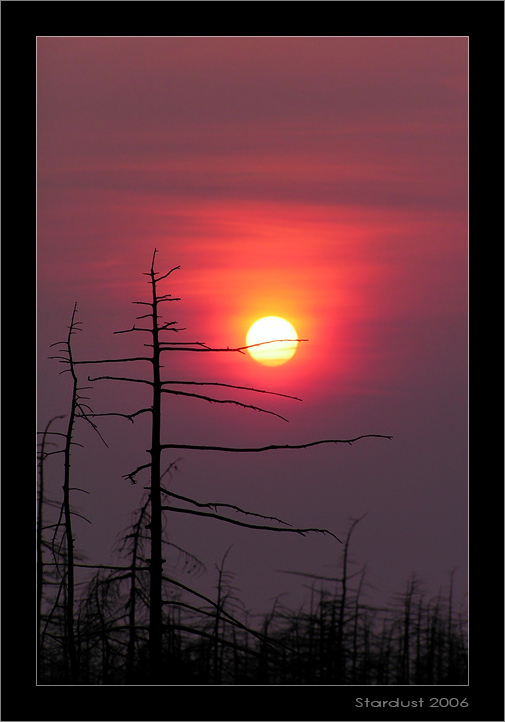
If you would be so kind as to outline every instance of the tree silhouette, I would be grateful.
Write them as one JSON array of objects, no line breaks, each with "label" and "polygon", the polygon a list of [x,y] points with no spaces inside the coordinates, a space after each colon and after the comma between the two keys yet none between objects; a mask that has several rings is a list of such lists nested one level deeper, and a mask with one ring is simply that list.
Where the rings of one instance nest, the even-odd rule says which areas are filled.
[{"label": "tree silhouette", "polygon": [[[107,446],[91,416],[93,412],[82,392],[89,388],[79,385],[74,362],[72,346],[72,337],[80,330],[81,322],[76,320],[77,304],[75,302],[67,337],[64,341],[53,343],[51,347],[62,346],[58,355],[49,357],[64,363],[66,367],[61,373],[69,373],[71,380],[71,397],[67,425],[65,433],[49,431],[49,427],[54,420],[66,418],[62,416],[54,417],[43,432],[39,460],[39,488],[38,511],[37,551],[38,581],[38,643],[40,659],[42,639],[52,619],[57,619],[57,610],[63,606],[64,614],[64,626],[62,641],[67,651],[66,658],[68,662],[70,682],[78,683],[79,675],[75,637],[75,577],[76,557],[73,527],[73,516],[78,516],[88,521],[71,506],[71,491],[88,492],[83,489],[71,486],[71,455],[73,446],[82,446],[74,440],[75,424],[78,419],[82,419],[88,423],[98,435],[103,443]],[[56,454],[63,454],[63,474],[62,499],[57,523],[44,526],[43,522],[44,492],[44,463],[48,457]],[[53,607],[46,620],[43,630],[41,609],[44,579],[44,568],[43,551],[48,546],[43,537],[43,531],[52,528],[52,540],[49,546],[51,551],[53,561],[46,564],[54,568],[58,590]],[[63,448],[46,452],[47,439],[48,435],[61,437]]]},{"label": "tree silhouette", "polygon": [[38,465],[39,470],[38,479],[37,518],[37,667],[40,672],[42,664],[42,644],[43,604],[45,589],[44,552],[51,547],[45,538],[44,533],[49,527],[45,525],[44,520],[45,505],[52,502],[46,498],[45,491],[45,461],[48,455],[52,453],[61,453],[61,449],[55,452],[47,452],[47,446],[50,445],[54,446],[54,442],[48,440],[48,436],[59,432],[51,432],[49,430],[54,421],[64,418],[63,416],[52,417],[47,424],[42,434],[40,445]]},{"label": "tree silhouette", "polygon": [[[383,434],[365,434],[354,438],[317,440],[299,444],[273,444],[261,447],[239,447],[168,443],[162,440],[162,399],[164,394],[188,397],[216,404],[228,404],[285,419],[275,412],[252,403],[245,403],[234,398],[221,399],[200,392],[199,387],[219,387],[293,399],[298,397],[248,387],[222,383],[162,379],[162,356],[167,353],[244,353],[249,346],[213,348],[200,341],[173,341],[166,338],[181,331],[175,320],[163,321],[161,311],[162,304],[181,300],[168,293],[161,293],[158,285],[178,269],[178,265],[162,275],[155,270],[156,253],[155,248],[149,272],[145,273],[151,288],[150,301],[133,301],[135,305],[146,306],[146,313],[139,315],[131,328],[114,332],[147,334],[149,341],[143,345],[151,350],[150,355],[88,360],[74,360],[69,339],[77,329],[74,312],[64,355],[53,357],[65,364],[73,379],[73,392],[70,418],[66,436],[65,451],[64,518],[67,543],[67,584],[66,588],[67,626],[71,655],[72,680],[77,678],[73,632],[74,603],[73,584],[73,544],[69,498],[70,485],[69,478],[73,423],[77,414],[83,417],[99,432],[92,418],[110,416],[122,417],[133,423],[138,416],[148,414],[150,418],[151,443],[148,450],[149,460],[122,476],[135,484],[143,471],[150,471],[147,501],[139,518],[148,515],[150,555],[146,560],[149,574],[148,631],[149,682],[158,683],[169,678],[170,671],[163,659],[163,635],[167,625],[163,620],[163,608],[168,602],[163,597],[164,582],[178,584],[164,573],[163,540],[163,512],[180,513],[209,518],[245,528],[303,535],[317,533],[328,535],[340,541],[330,530],[315,528],[295,528],[280,519],[242,509],[230,504],[197,500],[173,493],[162,485],[162,455],[165,450],[178,449],[209,452],[240,453],[260,453],[269,451],[303,449],[324,444],[350,444],[368,437],[393,438]],[[87,364],[125,364],[139,362],[149,364],[149,377],[109,375],[87,376],[90,383],[104,380],[143,385],[151,389],[151,404],[129,413],[109,412],[95,413],[83,403],[75,371],[77,366]],[[136,564],[140,529],[138,525],[133,537],[132,566],[128,568],[130,581],[129,616],[128,669],[132,672],[137,628],[136,614],[137,590]],[[226,618],[218,598],[214,635],[219,628],[218,616]],[[301,342],[305,339],[279,339],[274,342]],[[237,628],[237,622],[228,615],[229,621]],[[176,506],[174,500],[183,503]]]}]

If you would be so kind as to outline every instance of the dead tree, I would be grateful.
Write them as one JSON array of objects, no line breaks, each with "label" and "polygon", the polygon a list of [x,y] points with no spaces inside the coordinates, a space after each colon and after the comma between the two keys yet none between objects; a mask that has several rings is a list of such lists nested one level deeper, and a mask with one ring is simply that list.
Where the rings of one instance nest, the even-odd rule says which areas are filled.
[{"label": "dead tree", "polygon": [[348,532],[344,546],[344,550],[342,574],[342,589],[340,599],[337,632],[337,679],[342,680],[344,676],[345,663],[344,654],[344,625],[345,623],[344,616],[346,609],[347,593],[348,571],[348,559],[350,540],[353,531],[356,525],[367,515],[363,514],[360,518],[354,519]]},{"label": "dead tree", "polygon": [[44,508],[46,503],[53,503],[46,498],[45,487],[45,478],[44,474],[46,457],[54,453],[61,453],[63,450],[47,451],[47,445],[54,445],[53,441],[48,440],[48,436],[59,433],[49,430],[54,421],[64,418],[63,416],[56,416],[49,421],[41,435],[39,458],[38,492],[37,501],[37,664],[38,674],[41,675],[42,655],[42,632],[43,610],[44,586],[45,577],[44,568],[44,550],[49,546],[44,537],[44,532],[47,528],[44,523]]},{"label": "dead tree", "polygon": [[[73,509],[71,503],[71,491],[75,490],[88,493],[84,490],[71,487],[71,455],[73,446],[82,446],[74,440],[75,424],[78,419],[84,419],[106,444],[97,427],[90,417],[92,410],[85,401],[89,397],[83,396],[82,391],[88,388],[80,386],[77,378],[72,347],[72,337],[80,328],[81,322],[76,320],[77,306],[75,303],[66,340],[50,345],[63,347],[58,355],[49,357],[64,363],[66,367],[61,373],[69,372],[71,379],[71,397],[66,432],[49,432],[49,423],[42,435],[42,447],[39,467],[38,538],[38,549],[39,607],[41,607],[44,562],[42,556],[43,543],[42,538],[42,511],[44,499],[43,465],[48,456],[55,454],[63,454],[63,473],[62,500],[57,524],[49,525],[53,530],[51,546],[54,566],[60,577],[60,589],[54,603],[58,606],[60,595],[63,599],[64,611],[64,642],[68,664],[70,682],[77,683],[79,676],[74,628],[75,582],[75,543],[73,528],[73,516],[77,515],[89,521]],[[45,447],[49,433],[61,437],[64,448],[46,452]],[[42,634],[39,621],[39,647],[40,649]],[[43,617],[39,608],[39,620]],[[57,540],[61,530],[62,538]]]},{"label": "dead tree", "polygon": [[[151,458],[123,477],[135,484],[141,471],[150,470],[149,498],[150,502],[150,546],[149,655],[150,681],[154,683],[162,681],[162,609],[163,605],[162,590],[164,580],[162,545],[162,515],[164,511],[202,516],[247,528],[300,534],[321,533],[337,537],[327,530],[312,528],[295,529],[281,520],[255,513],[260,522],[245,521],[243,517],[252,513],[227,504],[201,502],[179,496],[186,506],[163,505],[163,496],[176,497],[161,486],[162,452],[169,449],[179,449],[236,453],[258,453],[271,450],[307,448],[321,444],[350,444],[365,437],[392,438],[378,434],[368,434],[349,439],[328,439],[293,445],[273,445],[255,448],[162,443],[162,395],[167,394],[193,398],[212,403],[229,404],[286,419],[279,414],[256,405],[243,403],[233,398],[221,399],[188,389],[196,387],[221,387],[295,399],[296,397],[243,386],[213,382],[207,383],[195,381],[161,380],[161,358],[164,353],[244,353],[249,346],[213,348],[202,342],[165,341],[165,334],[181,332],[176,321],[163,321],[159,310],[162,304],[180,300],[167,293],[159,293],[159,284],[177,270],[178,266],[161,275],[155,270],[156,248],[153,254],[150,271],[145,274],[151,287],[150,301],[136,301],[132,303],[147,307],[147,312],[138,316],[137,320],[142,322],[147,319],[146,325],[136,326],[116,333],[138,332],[148,334],[151,342],[144,345],[152,350],[150,355],[108,359],[74,361],[73,364],[104,364],[146,362],[151,368],[150,378],[105,375],[87,378],[91,381],[108,380],[145,385],[151,388],[151,405],[137,410],[131,414],[111,412],[91,416],[119,416],[133,422],[138,415],[148,413],[151,417],[151,445],[147,452]],[[230,509],[243,516],[238,519],[228,514]],[[278,339],[300,342],[305,339]]]}]

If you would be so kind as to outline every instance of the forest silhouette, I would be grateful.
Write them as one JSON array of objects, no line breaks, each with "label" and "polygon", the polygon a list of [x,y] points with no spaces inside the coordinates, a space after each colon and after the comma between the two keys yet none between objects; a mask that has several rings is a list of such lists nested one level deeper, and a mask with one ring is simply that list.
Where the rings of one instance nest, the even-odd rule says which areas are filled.
[{"label": "forest silhouette", "polygon": [[[143,335],[151,355],[103,359],[74,359],[73,338],[81,329],[75,304],[66,340],[55,344],[55,359],[72,380],[69,405],[40,432],[37,519],[37,667],[39,684],[287,685],[322,684],[332,685],[467,684],[466,619],[453,605],[453,571],[447,592],[427,599],[422,582],[413,575],[387,606],[369,603],[365,568],[351,569],[351,536],[360,519],[352,519],[345,539],[339,539],[331,530],[312,527],[293,527],[285,520],[244,509],[229,503],[197,500],[174,492],[171,483],[177,475],[177,461],[166,462],[166,453],[175,450],[252,454],[330,444],[350,444],[370,437],[392,439],[386,434],[365,434],[354,438],[309,440],[305,443],[249,447],[211,446],[170,443],[163,438],[163,397],[170,394],[218,404],[229,404],[265,414],[280,415],[258,404],[210,396],[201,388],[221,386],[230,392],[240,390],[255,395],[287,396],[259,389],[215,382],[163,380],[161,358],[168,353],[244,353],[247,347],[213,348],[201,342],[172,341],[182,330],[175,321],[162,320],[163,304],[181,300],[159,290],[159,285],[180,267],[161,274],[155,270],[156,248],[147,277],[151,290],[150,301],[132,301],[147,308],[129,329],[114,332]],[[259,618],[250,613],[234,585],[234,571],[228,567],[227,553],[215,565],[215,593],[212,598],[193,589],[192,579],[206,571],[198,558],[166,535],[170,513],[203,517],[259,532],[328,536],[341,545],[341,566],[334,576],[325,577],[295,569],[283,572],[300,576],[308,598],[299,608],[291,609],[278,602]],[[146,484],[142,500],[116,547],[122,561],[121,565],[86,564],[80,555],[73,522],[77,514],[74,495],[88,491],[72,485],[72,453],[80,424],[88,424],[104,444],[99,417],[116,417],[132,424],[141,414],[150,417],[150,446],[147,460],[124,475],[125,482]],[[96,414],[88,403],[90,384],[103,381],[144,385],[151,394],[151,403],[126,414],[112,410]],[[82,367],[100,365],[115,368],[115,363],[150,370],[133,376],[110,374],[81,376]],[[63,476],[62,498],[52,499],[47,493],[49,473]],[[61,469],[52,469],[62,458]]]}]

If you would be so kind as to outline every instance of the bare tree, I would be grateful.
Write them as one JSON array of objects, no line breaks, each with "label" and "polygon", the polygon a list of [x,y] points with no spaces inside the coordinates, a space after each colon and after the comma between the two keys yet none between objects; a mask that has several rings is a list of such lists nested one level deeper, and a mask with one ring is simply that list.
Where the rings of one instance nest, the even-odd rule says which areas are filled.
[{"label": "bare tree", "polygon": [[[212,382],[161,380],[161,356],[166,353],[244,353],[249,346],[213,348],[204,343],[166,340],[166,335],[181,332],[176,321],[163,321],[160,311],[162,304],[180,300],[169,293],[160,293],[159,284],[180,268],[178,266],[161,275],[155,270],[156,248],[153,254],[150,271],[145,274],[151,287],[150,301],[133,301],[136,305],[147,306],[146,313],[137,316],[137,322],[147,320],[146,326],[133,324],[132,328],[114,333],[130,333],[137,332],[147,334],[151,342],[144,345],[152,350],[150,355],[119,358],[75,361],[72,357],[69,340],[76,327],[73,316],[65,357],[58,358],[68,365],[74,382],[73,412],[67,433],[68,453],[65,458],[65,468],[69,470],[69,454],[75,410],[80,408],[75,367],[80,364],[149,363],[151,370],[149,378],[109,375],[88,377],[89,381],[109,380],[144,385],[151,388],[151,405],[129,413],[111,412],[96,414],[87,409],[86,418],[101,416],[119,416],[132,422],[141,414],[149,414],[151,419],[151,445],[148,451],[149,460],[123,476],[133,483],[137,482],[139,473],[150,470],[149,511],[150,557],[148,561],[150,582],[149,599],[149,658],[150,682],[160,682],[165,676],[162,663],[163,610],[163,564],[163,512],[180,513],[206,517],[246,528],[298,534],[319,533],[329,535],[340,541],[331,531],[317,528],[294,528],[281,520],[255,513],[256,522],[243,518],[253,513],[228,504],[196,501],[187,497],[177,496],[162,487],[162,452],[171,449],[178,449],[232,453],[256,453],[284,449],[303,449],[323,444],[351,444],[366,437],[393,438],[382,434],[367,434],[348,439],[327,439],[292,445],[285,444],[260,447],[236,447],[162,443],[162,395],[166,394],[193,398],[216,404],[232,404],[242,408],[275,416],[285,420],[281,415],[257,405],[244,403],[234,398],[222,399],[201,393],[196,387],[223,387],[236,390],[244,390],[254,394],[286,395],[248,387]],[[69,505],[65,503],[65,520],[69,555],[73,553]],[[163,497],[177,498],[185,505],[163,504]],[[69,620],[73,607],[73,592],[67,602]],[[301,342],[305,339],[277,339],[282,342],[291,341]],[[231,516],[230,510],[242,517]]]},{"label": "bare tree", "polygon": [[[47,457],[54,454],[63,454],[63,479],[61,507],[57,522],[50,526],[53,530],[51,546],[54,566],[60,578],[60,585],[53,611],[59,606],[62,597],[64,609],[64,642],[67,652],[70,682],[78,683],[79,675],[78,662],[76,653],[74,608],[75,602],[75,566],[76,558],[73,525],[73,517],[77,515],[89,522],[71,506],[71,491],[87,493],[86,490],[71,486],[71,456],[73,447],[82,445],[74,440],[75,426],[77,419],[84,419],[99,436],[102,442],[107,445],[91,417],[92,409],[85,401],[89,398],[81,393],[90,387],[80,386],[77,378],[72,347],[72,338],[80,329],[81,322],[76,320],[77,302],[73,310],[66,340],[50,345],[63,347],[58,355],[50,357],[64,363],[67,367],[60,373],[69,373],[71,378],[71,397],[66,432],[49,432],[49,424],[42,435],[43,444],[39,467],[39,491],[38,514],[39,518],[38,541],[39,559],[38,563],[39,605],[41,605],[44,563],[42,556],[42,512],[44,497],[43,464]],[[57,435],[62,438],[63,448],[46,452],[45,448],[48,434]],[[39,648],[43,634],[39,627]],[[53,615],[50,611],[49,618]]]},{"label": "bare tree", "polygon": [[47,528],[44,523],[44,512],[45,504],[52,503],[46,498],[45,489],[45,463],[47,456],[53,453],[62,453],[62,450],[51,451],[47,451],[47,445],[55,445],[53,441],[48,440],[48,436],[54,434],[59,434],[49,430],[54,421],[64,418],[63,416],[55,416],[47,424],[43,432],[40,444],[39,459],[38,468],[39,466],[37,505],[37,668],[40,676],[42,661],[42,633],[43,611],[44,585],[45,576],[44,563],[44,552],[49,546],[44,536],[44,532]]}]

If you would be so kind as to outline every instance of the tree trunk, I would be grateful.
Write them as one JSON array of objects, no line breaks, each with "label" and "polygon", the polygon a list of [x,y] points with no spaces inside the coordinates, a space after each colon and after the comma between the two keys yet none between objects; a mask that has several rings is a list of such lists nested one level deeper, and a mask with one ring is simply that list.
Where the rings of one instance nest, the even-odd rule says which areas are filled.
[{"label": "tree trunk", "polygon": [[160,354],[156,288],[153,257],[153,262],[150,273],[152,286],[152,327],[153,355],[152,359],[153,371],[152,437],[151,448],[151,486],[150,490],[151,508],[151,521],[150,596],[149,640],[149,675],[151,683],[160,683],[162,676],[161,664],[162,658],[162,519],[160,482],[161,472],[161,391],[162,387],[160,377]]},{"label": "tree trunk", "polygon": [[74,368],[71,346],[71,338],[75,325],[75,316],[77,309],[77,304],[75,304],[68,336],[67,347],[69,366],[73,384],[71,408],[65,441],[64,461],[63,505],[66,548],[66,572],[65,621],[66,637],[68,648],[68,657],[70,669],[70,678],[72,683],[77,683],[78,677],[74,630],[74,599],[75,595],[74,562],[74,541],[73,537],[70,501],[70,456],[73,431],[78,400],[78,383]]}]

